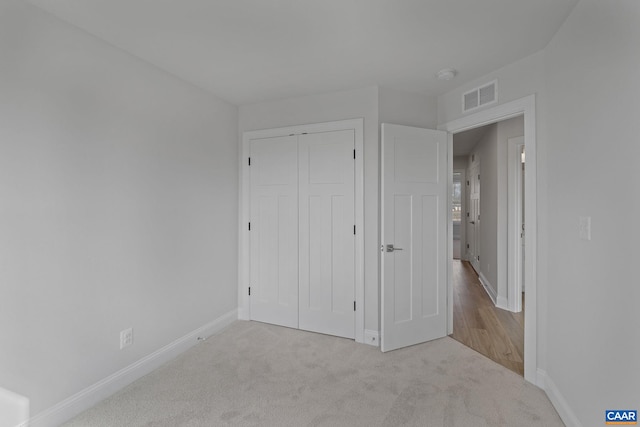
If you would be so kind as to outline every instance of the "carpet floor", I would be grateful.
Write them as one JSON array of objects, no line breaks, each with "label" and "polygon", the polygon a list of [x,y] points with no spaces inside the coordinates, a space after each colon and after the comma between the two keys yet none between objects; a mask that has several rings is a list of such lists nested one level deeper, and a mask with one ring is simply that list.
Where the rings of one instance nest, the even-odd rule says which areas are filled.
[{"label": "carpet floor", "polygon": [[349,340],[254,322],[237,321],[219,334],[213,336],[65,424],[69,427],[128,426],[459,426],[564,426],[543,390],[525,382],[523,378],[448,337],[384,354],[376,348]]}]

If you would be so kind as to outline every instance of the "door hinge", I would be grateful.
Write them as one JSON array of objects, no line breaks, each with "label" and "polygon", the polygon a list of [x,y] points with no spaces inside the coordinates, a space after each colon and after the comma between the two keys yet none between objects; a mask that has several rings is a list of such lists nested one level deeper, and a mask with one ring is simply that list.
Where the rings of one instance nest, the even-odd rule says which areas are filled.
[{"label": "door hinge", "polygon": [[468,187],[470,185],[470,181],[468,179],[466,183],[467,185]]},{"label": "door hinge", "polygon": [[468,213],[467,211],[466,216],[469,217],[470,215],[469,211]]},{"label": "door hinge", "polygon": [[249,285],[248,290],[248,294],[250,297],[251,293],[251,288]]},{"label": "door hinge", "polygon": [[354,311],[356,311],[356,301],[354,301],[353,305],[354,303]]},{"label": "door hinge", "polygon": [[248,229],[250,232],[251,228],[251,224],[249,221],[248,225]]},{"label": "door hinge", "polygon": [[353,159],[356,159],[356,151],[354,148],[353,153]]},{"label": "door hinge", "polygon": [[252,158],[248,157],[248,166],[251,166],[251,159]]},{"label": "door hinge", "polygon": [[467,243],[466,248],[469,249],[470,247],[469,243],[468,245]]},{"label": "door hinge", "polygon": [[478,174],[478,181],[480,181],[480,174]]},{"label": "door hinge", "polygon": [[478,254],[477,259],[478,262],[480,260],[480,256]]},{"label": "door hinge", "polygon": [[353,228],[353,233],[355,236],[356,232],[356,225],[354,225]]}]

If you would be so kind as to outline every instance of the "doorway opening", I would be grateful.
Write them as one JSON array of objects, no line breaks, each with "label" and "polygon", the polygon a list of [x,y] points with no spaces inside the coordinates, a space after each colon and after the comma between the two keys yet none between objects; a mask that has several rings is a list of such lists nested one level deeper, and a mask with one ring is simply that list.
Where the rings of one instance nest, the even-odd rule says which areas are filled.
[{"label": "doorway opening", "polygon": [[453,184],[451,213],[452,217],[453,243],[453,259],[461,259],[461,242],[463,239],[463,229],[462,225],[463,223],[462,219],[464,196],[463,187],[465,171],[459,169],[453,171]]},{"label": "doorway opening", "polygon": [[[524,141],[524,117],[521,115],[458,133],[453,135],[452,206],[453,278],[453,338],[519,374],[524,376],[524,317],[522,299],[522,241],[524,233],[520,231],[522,226],[522,164],[520,160]],[[456,201],[457,192],[456,182],[461,170],[466,171],[465,192],[466,210],[460,214],[464,221],[456,221],[456,209],[461,202]],[[465,239],[458,242],[462,249],[459,257],[455,256],[460,224],[464,224]],[[516,239],[514,230],[518,231]]]},{"label": "doorway opening", "polygon": [[[526,153],[524,208],[526,220],[525,227],[526,238],[524,242],[526,254],[524,261],[524,274],[527,291],[524,332],[524,379],[536,385],[543,386],[543,379],[538,372],[537,353],[537,234],[537,169],[536,114],[535,95],[531,94],[518,99],[446,122],[437,128],[449,133],[448,152],[452,154],[453,146],[453,135],[462,132],[518,116],[524,115],[524,142]],[[447,329],[449,334],[453,332],[453,262],[451,249],[449,253],[448,282],[448,325]],[[449,172],[453,170],[453,156],[449,156]],[[452,248],[452,232],[450,231],[449,247]]]}]

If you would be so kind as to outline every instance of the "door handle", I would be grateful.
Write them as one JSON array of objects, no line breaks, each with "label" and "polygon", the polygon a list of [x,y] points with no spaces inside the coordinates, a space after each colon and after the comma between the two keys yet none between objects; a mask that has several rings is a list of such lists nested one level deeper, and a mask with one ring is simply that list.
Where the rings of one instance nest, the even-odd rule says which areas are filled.
[{"label": "door handle", "polygon": [[386,247],[386,252],[392,252],[396,251],[403,250],[402,248],[397,248],[392,244],[387,244]]},{"label": "door handle", "polygon": [[475,224],[475,221],[470,221],[470,224]]}]

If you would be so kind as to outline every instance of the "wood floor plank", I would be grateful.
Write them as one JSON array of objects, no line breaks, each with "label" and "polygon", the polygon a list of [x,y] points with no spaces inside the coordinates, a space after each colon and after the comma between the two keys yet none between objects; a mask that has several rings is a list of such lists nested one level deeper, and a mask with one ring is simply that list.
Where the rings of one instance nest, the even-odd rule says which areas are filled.
[{"label": "wood floor plank", "polygon": [[523,311],[519,314],[496,308],[479,281],[477,275],[469,263],[464,261],[453,260],[453,282],[454,288],[453,297],[454,313],[453,338],[504,366],[520,375],[524,375],[524,297],[523,300]]},{"label": "wood floor plank", "polygon": [[518,362],[523,362],[523,361],[511,340],[510,337],[505,328],[496,315],[496,310],[492,308],[478,308],[485,322],[487,332],[490,336],[498,357],[500,358]]}]

